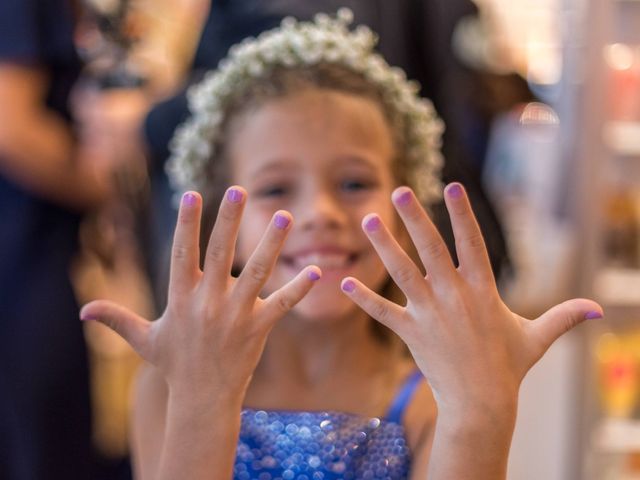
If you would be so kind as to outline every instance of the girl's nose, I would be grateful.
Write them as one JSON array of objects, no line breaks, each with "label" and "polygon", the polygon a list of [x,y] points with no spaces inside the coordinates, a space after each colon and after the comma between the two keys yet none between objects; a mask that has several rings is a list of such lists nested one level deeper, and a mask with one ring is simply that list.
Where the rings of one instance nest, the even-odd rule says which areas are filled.
[{"label": "girl's nose", "polygon": [[335,192],[325,189],[320,190],[310,190],[304,193],[302,201],[298,205],[294,214],[298,227],[305,230],[331,229],[335,229],[339,228],[345,224],[347,215],[344,208]]}]

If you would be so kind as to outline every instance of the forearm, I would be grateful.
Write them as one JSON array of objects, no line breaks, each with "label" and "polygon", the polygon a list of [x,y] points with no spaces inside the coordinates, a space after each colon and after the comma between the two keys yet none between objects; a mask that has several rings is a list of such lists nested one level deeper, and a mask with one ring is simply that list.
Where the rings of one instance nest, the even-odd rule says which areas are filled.
[{"label": "forearm", "polygon": [[0,140],[0,171],[6,178],[37,195],[57,203],[81,210],[89,209],[99,204],[106,197],[108,190],[108,183],[99,176],[87,159],[80,160],[69,128],[61,118],[43,109],[32,113],[24,112],[16,118],[6,120]]},{"label": "forearm", "polygon": [[167,413],[167,424],[157,480],[174,480],[178,478],[187,478],[191,480],[227,480],[232,477],[240,426],[242,395],[206,396],[196,391],[182,393],[170,392]]},{"label": "forearm", "polygon": [[516,405],[505,405],[503,409],[471,413],[460,411],[439,411],[430,459],[428,480],[498,480],[506,478],[509,451],[516,418]]}]

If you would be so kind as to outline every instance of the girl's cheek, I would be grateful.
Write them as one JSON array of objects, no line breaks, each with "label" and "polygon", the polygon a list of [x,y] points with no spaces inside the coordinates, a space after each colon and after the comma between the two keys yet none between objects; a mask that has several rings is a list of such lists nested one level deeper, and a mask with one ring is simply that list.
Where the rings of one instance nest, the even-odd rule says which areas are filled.
[{"label": "girl's cheek", "polygon": [[258,245],[266,230],[272,218],[272,214],[258,214],[254,211],[246,209],[241,222],[236,245],[236,257],[240,262],[245,263]]}]

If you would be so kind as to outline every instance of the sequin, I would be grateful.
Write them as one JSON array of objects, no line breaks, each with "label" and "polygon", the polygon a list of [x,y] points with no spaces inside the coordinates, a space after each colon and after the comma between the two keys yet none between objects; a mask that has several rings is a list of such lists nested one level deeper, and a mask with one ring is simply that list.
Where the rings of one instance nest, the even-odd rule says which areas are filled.
[{"label": "sequin", "polygon": [[299,428],[296,424],[292,423],[290,423],[285,427],[285,431],[289,436],[294,437],[297,435]]},{"label": "sequin", "polygon": [[254,417],[257,423],[263,423],[267,421],[268,420],[268,416],[267,412],[263,411],[259,411],[255,413]]},{"label": "sequin", "polygon": [[238,480],[335,480],[378,479],[392,480],[407,479],[411,460],[402,425],[385,419],[361,417],[353,414],[318,412],[275,412],[247,410],[243,410],[239,444],[237,450],[234,478]]}]

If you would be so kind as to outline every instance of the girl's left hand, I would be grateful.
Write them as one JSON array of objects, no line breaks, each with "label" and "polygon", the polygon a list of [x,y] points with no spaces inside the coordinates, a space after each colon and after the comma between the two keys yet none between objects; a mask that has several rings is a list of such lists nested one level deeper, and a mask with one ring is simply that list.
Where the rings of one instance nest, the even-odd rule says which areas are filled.
[{"label": "girl's left hand", "polygon": [[343,280],[341,289],[371,316],[396,332],[408,346],[414,358],[433,390],[440,411],[497,416],[514,412],[520,383],[528,371],[541,357],[557,338],[584,320],[602,317],[602,309],[597,303],[586,299],[575,299],[556,305],[537,319],[529,320],[511,311],[501,299],[493,275],[483,238],[463,187],[454,182],[445,188],[445,201],[451,219],[459,262],[456,268],[438,231],[409,188],[400,186],[392,195],[393,202],[412,239],[427,273],[426,277],[396,241],[377,215],[369,214],[363,220],[363,228],[393,279],[407,297],[407,306],[400,306],[376,294],[359,281],[350,277]]}]

